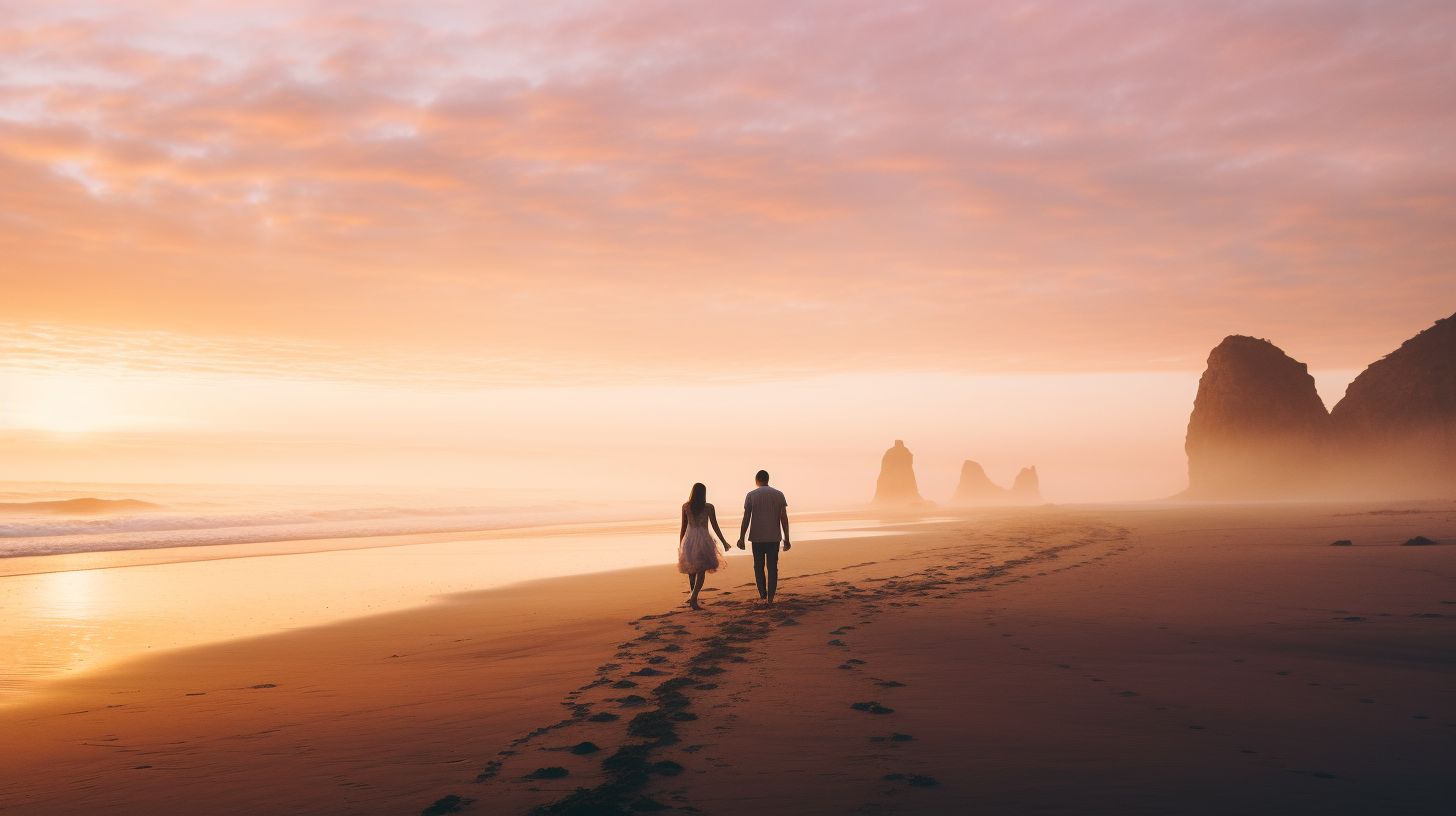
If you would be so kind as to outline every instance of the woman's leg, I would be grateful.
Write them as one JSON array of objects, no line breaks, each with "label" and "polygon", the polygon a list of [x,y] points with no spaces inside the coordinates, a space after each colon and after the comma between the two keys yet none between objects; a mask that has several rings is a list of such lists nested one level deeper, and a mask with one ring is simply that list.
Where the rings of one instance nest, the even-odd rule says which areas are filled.
[{"label": "woman's leg", "polygon": [[700,591],[705,583],[706,572],[698,572],[691,575],[691,582],[692,590],[689,601],[689,605],[695,609],[700,608],[697,599]]}]

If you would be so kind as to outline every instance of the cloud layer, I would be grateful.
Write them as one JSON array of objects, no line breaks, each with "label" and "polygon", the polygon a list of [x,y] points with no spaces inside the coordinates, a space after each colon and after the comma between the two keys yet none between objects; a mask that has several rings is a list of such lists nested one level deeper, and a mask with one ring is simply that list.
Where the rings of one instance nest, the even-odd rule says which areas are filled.
[{"label": "cloud layer", "polygon": [[1456,7],[1447,2],[766,3],[590,2],[514,4],[290,3],[0,3],[0,284],[0,319],[104,331],[263,337],[333,348],[339,355],[415,354],[442,362],[479,356],[534,365],[544,377],[610,369],[628,376],[920,368],[991,371],[1196,368],[1209,347],[1229,332],[1264,334],[1319,367],[1362,366],[1456,304],[1456,50]]}]

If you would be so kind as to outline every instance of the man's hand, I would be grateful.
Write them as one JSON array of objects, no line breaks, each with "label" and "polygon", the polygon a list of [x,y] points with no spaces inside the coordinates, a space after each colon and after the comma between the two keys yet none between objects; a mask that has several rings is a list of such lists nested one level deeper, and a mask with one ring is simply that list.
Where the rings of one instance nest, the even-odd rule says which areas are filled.
[{"label": "man's hand", "polygon": [[746,549],[744,538],[740,538],[737,542],[737,547],[741,550]]},{"label": "man's hand", "polygon": [[789,540],[785,539],[783,542],[783,551],[789,551],[791,548],[791,544]]}]

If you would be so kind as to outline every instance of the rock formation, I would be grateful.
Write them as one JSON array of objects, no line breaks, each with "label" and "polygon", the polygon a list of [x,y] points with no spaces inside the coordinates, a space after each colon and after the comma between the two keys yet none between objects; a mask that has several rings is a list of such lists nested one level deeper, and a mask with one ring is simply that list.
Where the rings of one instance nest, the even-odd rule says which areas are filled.
[{"label": "rock formation", "polygon": [[918,504],[924,501],[919,493],[913,467],[913,455],[905,446],[903,440],[895,440],[894,444],[883,456],[874,499],[874,503],[892,505]]},{"label": "rock formation", "polygon": [[1379,498],[1451,497],[1456,494],[1456,319],[1456,315],[1438,321],[1365,370],[1351,384],[1332,412],[1325,411],[1306,368],[1266,341],[1240,336],[1229,336],[1211,353],[1198,390],[1185,444],[1189,459],[1189,497],[1277,499],[1326,495]]},{"label": "rock formation", "polygon": [[1237,335],[1228,337],[1212,350],[1200,381],[1184,444],[1189,464],[1189,487],[1186,496],[1194,498],[1283,498],[1310,495],[1321,482],[1330,419],[1305,364],[1291,358],[1267,340]]},{"label": "rock formation", "polygon": [[1039,490],[1039,478],[1035,466],[1020,469],[1013,483],[1011,490],[1012,498],[1020,502],[1041,502],[1041,496]]},{"label": "rock formation", "polygon": [[1004,499],[1007,491],[993,484],[980,464],[971,460],[966,460],[963,464],[958,484],[952,500],[956,504],[973,504],[999,501]]},{"label": "rock formation", "polygon": [[95,515],[116,512],[138,511],[159,509],[159,505],[135,499],[102,499],[89,497],[63,500],[11,503],[0,503],[0,513],[41,513],[87,515]]},{"label": "rock formation", "polygon": [[1024,468],[1019,472],[1010,490],[998,486],[991,481],[980,464],[970,459],[963,463],[959,484],[952,500],[957,504],[990,504],[1041,503],[1036,467]]},{"label": "rock formation", "polygon": [[1332,443],[1338,456],[1333,468],[1335,482],[1342,491],[1364,495],[1419,497],[1456,495],[1456,315],[1440,320],[1401,345],[1398,349],[1367,367],[1349,386],[1344,397],[1331,412]]}]

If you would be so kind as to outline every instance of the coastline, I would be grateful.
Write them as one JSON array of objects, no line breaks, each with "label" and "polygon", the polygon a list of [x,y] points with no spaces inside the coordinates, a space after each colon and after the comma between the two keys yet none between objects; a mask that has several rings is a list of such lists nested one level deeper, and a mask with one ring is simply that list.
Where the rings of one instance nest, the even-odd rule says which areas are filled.
[{"label": "coastline", "polygon": [[[334,622],[426,605],[442,596],[555,577],[672,563],[675,526],[659,520],[565,524],[506,530],[292,541],[269,544],[225,545],[38,557],[0,565],[0,652],[10,657],[0,679],[0,708],[13,704],[35,687],[56,678],[97,669],[138,656]],[[803,539],[879,535],[880,522],[838,514],[812,514],[800,520],[798,532]]]},{"label": "coastline", "polygon": [[[1359,812],[1373,807],[1434,814],[1454,793],[1445,776],[1456,719],[1450,692],[1456,547],[1399,548],[1407,533],[1456,541],[1456,521],[1447,509],[1379,516],[1366,507],[994,509],[886,537],[800,544],[784,558],[783,602],[770,611],[743,602],[753,576],[742,558],[710,578],[705,614],[681,612],[684,582],[667,566],[539,581],[453,597],[427,607],[172,653],[58,683],[42,698],[0,713],[0,726],[27,750],[0,794],[0,806],[36,812],[148,813],[184,805],[194,813],[414,813],[452,794],[477,801],[466,812],[524,812],[612,782],[601,760],[629,746],[648,744],[651,763],[670,762],[628,793],[670,806],[717,812],[946,812],[969,807],[1054,812],[1154,812],[1182,801],[1182,812]],[[638,713],[662,709],[661,685],[677,676],[706,681],[676,687],[689,699],[669,741],[627,733]],[[561,749],[585,740],[603,749],[582,757]],[[525,778],[554,766],[568,771],[560,780]],[[1357,547],[1329,548],[1354,529]]]}]

